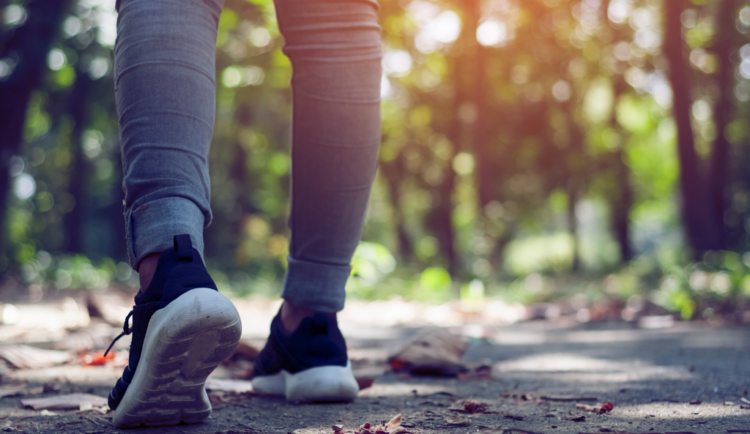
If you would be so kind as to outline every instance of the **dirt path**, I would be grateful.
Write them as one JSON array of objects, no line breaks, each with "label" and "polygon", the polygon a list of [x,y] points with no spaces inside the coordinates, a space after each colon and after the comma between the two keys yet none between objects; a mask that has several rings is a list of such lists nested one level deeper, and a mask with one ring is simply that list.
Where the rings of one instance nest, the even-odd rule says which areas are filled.
[{"label": "dirt path", "polygon": [[[411,377],[389,372],[385,359],[394,347],[416,332],[424,322],[418,317],[402,325],[393,320],[373,321],[371,312],[384,306],[354,303],[341,318],[342,328],[349,341],[351,356],[360,375],[376,377],[373,386],[361,391],[360,397],[351,404],[290,404],[279,398],[211,392],[215,412],[204,424],[137,430],[143,433],[287,433],[304,434],[333,433],[333,424],[351,431],[366,422],[377,424],[401,413],[404,427],[415,433],[533,432],[538,433],[655,433],[676,432],[711,433],[750,432],[750,403],[742,401],[750,399],[750,329],[689,324],[656,330],[640,330],[623,323],[591,325],[537,322],[500,326],[486,324],[447,322],[472,340],[464,360],[492,364],[492,378],[470,379]],[[21,406],[22,395],[0,398],[0,430],[8,432],[51,433],[123,433],[111,427],[111,414],[56,410],[45,414]],[[34,397],[79,392],[105,396],[122,370],[111,366],[87,367],[69,365],[32,369],[5,369],[2,383],[27,382],[29,389],[47,384],[48,391]],[[239,302],[247,339],[259,343],[274,312],[274,303],[257,303]],[[576,409],[576,402],[551,401],[543,396],[566,395],[597,398],[584,404],[614,403],[614,411],[601,415]],[[3,344],[44,340],[31,329],[20,335],[2,325],[0,335]],[[79,334],[89,330],[92,341],[100,340],[94,329],[108,336],[117,331],[116,327],[92,324],[77,330]],[[486,412],[470,414],[452,410],[461,407],[465,399],[487,405]],[[226,369],[214,373],[219,378],[231,375]]]}]

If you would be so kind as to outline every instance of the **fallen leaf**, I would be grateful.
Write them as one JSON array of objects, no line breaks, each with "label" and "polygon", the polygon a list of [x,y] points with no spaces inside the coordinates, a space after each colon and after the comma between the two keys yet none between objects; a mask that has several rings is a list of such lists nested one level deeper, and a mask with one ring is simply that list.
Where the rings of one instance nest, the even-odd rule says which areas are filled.
[{"label": "fallen leaf", "polygon": [[591,412],[599,412],[601,408],[600,406],[594,406],[583,404],[576,404],[575,408],[581,410]]},{"label": "fallen leaf", "polygon": [[460,360],[468,345],[467,341],[461,336],[456,335],[442,328],[430,328],[423,331],[407,342],[388,359],[393,371],[403,371],[419,375],[456,376],[461,373],[466,373],[471,369]]},{"label": "fallen leaf", "polygon": [[82,358],[81,364],[85,366],[102,366],[115,359],[115,352],[111,351],[105,356],[103,351],[99,351],[93,355],[89,354],[84,355]]},{"label": "fallen leaf", "polygon": [[23,369],[29,369],[49,367],[67,362],[73,358],[72,354],[66,351],[46,350],[24,345],[12,345],[8,346],[0,347],[0,358],[4,359],[16,368]]},{"label": "fallen leaf", "polygon": [[336,425],[332,426],[332,428],[334,430],[334,434],[342,434],[344,433],[342,425]]},{"label": "fallen leaf", "polygon": [[450,416],[446,418],[445,419],[445,423],[450,426],[459,427],[465,427],[470,425],[470,420],[467,418],[463,416],[455,415],[457,416]]},{"label": "fallen leaf", "polygon": [[109,406],[108,405],[104,405],[104,406],[97,407],[93,407],[86,410],[79,410],[78,414],[79,413],[92,412],[96,412],[102,414],[107,414],[110,410]]},{"label": "fallen leaf", "polygon": [[488,409],[486,405],[472,400],[466,400],[458,406],[452,407],[447,410],[466,413],[477,413],[484,412]]},{"label": "fallen leaf", "polygon": [[385,426],[387,432],[391,432],[392,431],[401,424],[402,416],[401,414],[398,414],[392,418]]},{"label": "fallen leaf", "polygon": [[370,430],[371,426],[369,423],[364,423],[358,428],[360,429],[355,430],[355,434],[375,434]]},{"label": "fallen leaf", "polygon": [[253,391],[252,382],[247,380],[223,379],[208,378],[205,383],[205,388],[212,391],[236,393],[245,393]]},{"label": "fallen leaf", "polygon": [[26,389],[26,383],[22,383],[24,384],[8,385],[0,387],[0,398],[7,396],[13,396],[19,394]]},{"label": "fallen leaf", "polygon": [[566,420],[572,421],[579,422],[585,421],[585,416],[569,416],[571,417],[566,417]]},{"label": "fallen leaf", "polygon": [[107,404],[107,398],[102,397],[90,394],[80,393],[73,393],[75,394],[60,395],[51,397],[22,400],[21,403],[25,406],[31,406],[34,410],[55,409],[79,409],[82,403],[89,402],[92,406],[99,407],[103,406]]},{"label": "fallen leaf", "polygon": [[587,396],[562,395],[561,395],[542,395],[539,399],[550,401],[561,401],[565,402],[578,401],[597,401],[598,399],[597,397]]},{"label": "fallen leaf", "polygon": [[576,404],[576,408],[584,411],[593,412],[599,414],[603,414],[611,411],[614,407],[612,403],[607,400],[604,404],[600,405],[596,405]]}]

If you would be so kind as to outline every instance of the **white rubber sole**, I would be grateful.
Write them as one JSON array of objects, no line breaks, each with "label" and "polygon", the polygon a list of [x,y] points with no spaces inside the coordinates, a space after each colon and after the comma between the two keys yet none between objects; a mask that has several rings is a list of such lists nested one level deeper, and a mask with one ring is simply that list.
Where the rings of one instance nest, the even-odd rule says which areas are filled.
[{"label": "white rubber sole", "polygon": [[205,288],[196,288],[179,297],[164,308],[155,312],[149,323],[140,360],[133,379],[112,418],[115,428],[174,425],[180,423],[199,423],[211,414],[211,406],[204,385],[207,377],[225,358],[232,354],[238,343],[241,335],[241,323],[239,315],[233,304],[216,290]]},{"label": "white rubber sole", "polygon": [[338,366],[327,366],[312,368],[293,374],[283,370],[276,374],[252,378],[253,391],[260,393],[285,396],[288,401],[311,402],[340,401],[352,401],[357,397],[359,386],[352,372],[351,364],[349,361],[346,367]]}]

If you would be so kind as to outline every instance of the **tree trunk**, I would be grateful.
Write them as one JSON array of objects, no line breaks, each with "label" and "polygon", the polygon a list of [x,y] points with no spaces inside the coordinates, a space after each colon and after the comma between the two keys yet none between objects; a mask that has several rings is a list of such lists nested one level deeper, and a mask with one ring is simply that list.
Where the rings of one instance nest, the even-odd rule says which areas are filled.
[{"label": "tree trunk", "polygon": [[476,187],[478,198],[478,213],[483,216],[485,207],[489,202],[496,199],[496,179],[497,169],[493,167],[495,162],[489,137],[488,124],[489,115],[488,110],[488,93],[490,89],[487,80],[486,62],[488,53],[487,48],[479,44],[475,36],[480,21],[482,17],[482,2],[478,0],[472,0],[468,6],[466,29],[466,35],[467,44],[465,48],[473,52],[473,89],[472,102],[476,112],[476,116],[472,130],[472,149],[476,162],[475,166],[476,174]]},{"label": "tree trunk", "polygon": [[619,248],[621,262],[626,263],[633,259],[634,254],[630,238],[630,210],[633,204],[633,192],[629,177],[630,173],[627,166],[624,162],[624,153],[622,149],[619,149],[613,153],[613,159],[614,171],[617,183],[616,189],[618,189],[615,201],[612,205],[612,222],[615,235]]},{"label": "tree trunk", "polygon": [[[625,142],[619,144],[619,148],[613,153],[612,158],[613,170],[616,181],[615,185],[616,193],[613,201],[611,205],[612,209],[612,223],[615,236],[619,246],[621,262],[625,263],[630,261],[633,257],[633,251],[630,239],[630,210],[633,204],[633,192],[632,185],[630,181],[630,171],[624,160],[624,148]],[[621,76],[614,76],[614,106],[625,91],[626,84]],[[610,124],[622,137],[625,133],[617,121],[616,116],[616,110],[613,108]]]},{"label": "tree trunk", "polygon": [[401,179],[400,174],[404,173],[403,160],[402,154],[400,154],[392,161],[380,163],[380,172],[383,176],[387,185],[389,199],[393,214],[392,221],[395,227],[397,242],[397,254],[401,259],[408,260],[413,257],[414,250],[413,245],[404,224],[404,218],[401,203],[400,183]]},{"label": "tree trunk", "polygon": [[669,63],[668,76],[673,90],[673,113],[677,129],[677,148],[680,167],[680,188],[682,203],[682,217],[687,240],[692,250],[693,260],[699,260],[705,252],[715,247],[715,228],[711,221],[704,180],[699,166],[700,162],[694,146],[694,139],[690,116],[691,104],[689,76],[690,67],[685,60],[682,34],[681,14],[685,8],[688,0],[669,0],[664,3],[664,14],[665,32],[663,52]]},{"label": "tree trunk", "polygon": [[76,201],[73,209],[64,216],[64,244],[63,251],[81,254],[85,251],[84,229],[87,216],[86,212],[87,204],[86,186],[90,172],[90,164],[83,152],[82,145],[82,137],[87,118],[87,96],[92,83],[89,77],[84,71],[77,70],[77,77],[72,91],[69,97],[69,103],[68,112],[74,124],[70,139],[71,167],[69,171],[69,180],[68,191]]},{"label": "tree trunk", "polygon": [[[728,206],[727,193],[728,169],[727,165],[730,147],[726,132],[727,126],[731,120],[733,105],[733,94],[734,74],[733,63],[730,57],[733,46],[733,37],[736,33],[734,27],[730,25],[719,26],[715,48],[715,52],[719,60],[719,75],[718,73],[720,95],[714,110],[714,119],[718,135],[713,147],[709,177],[709,194],[713,224],[717,230],[716,248],[727,249],[727,242],[724,223],[724,214]],[[737,4],[735,0],[721,0],[717,19],[717,23],[730,23],[734,21],[737,10]]]},{"label": "tree trunk", "polygon": [[[52,41],[58,30],[67,0],[30,0],[25,4],[28,16],[25,24],[15,30],[1,49],[0,57],[5,57],[13,52],[18,61],[11,75],[0,83],[0,230],[4,232],[6,212],[11,181],[9,171],[10,158],[19,152],[29,99],[32,91],[39,86],[46,68],[46,60]],[[4,240],[8,239],[3,233],[0,237],[0,255],[5,251]]]}]

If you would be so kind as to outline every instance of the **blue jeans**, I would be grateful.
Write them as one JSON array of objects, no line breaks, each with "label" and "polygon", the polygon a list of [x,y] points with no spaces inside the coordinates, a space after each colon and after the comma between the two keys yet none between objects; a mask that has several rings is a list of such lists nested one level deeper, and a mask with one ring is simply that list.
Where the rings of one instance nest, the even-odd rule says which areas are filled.
[{"label": "blue jeans", "polygon": [[[351,257],[358,243],[375,171],[380,134],[381,42],[376,0],[276,0],[277,19],[286,42],[284,50],[293,65],[292,186],[290,224],[291,236],[289,259],[282,297],[293,304],[324,312],[337,312],[343,308]],[[173,235],[187,233],[202,255],[203,247],[202,232],[211,220],[208,154],[215,118],[215,45],[222,0],[119,0],[118,36],[115,48],[115,86],[123,160],[127,241],[129,258],[134,269],[146,255],[171,249]]]}]

